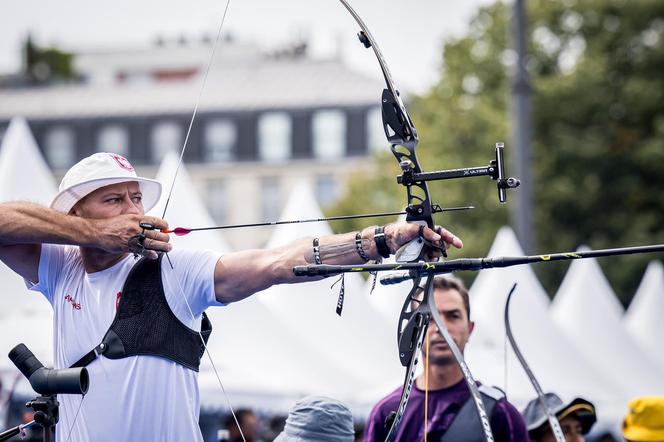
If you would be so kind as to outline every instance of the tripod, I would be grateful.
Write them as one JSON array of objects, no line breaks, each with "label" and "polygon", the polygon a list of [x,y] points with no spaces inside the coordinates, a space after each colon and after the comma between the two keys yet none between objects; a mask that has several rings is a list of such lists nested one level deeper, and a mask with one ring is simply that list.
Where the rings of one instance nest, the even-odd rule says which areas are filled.
[{"label": "tripod", "polygon": [[28,423],[19,425],[0,433],[0,442],[5,441],[16,435],[24,434],[24,429],[36,424],[40,425],[43,429],[43,442],[51,442],[52,430],[59,420],[59,403],[56,395],[49,395],[47,396],[40,396],[26,403],[26,407],[34,409],[34,420]]}]

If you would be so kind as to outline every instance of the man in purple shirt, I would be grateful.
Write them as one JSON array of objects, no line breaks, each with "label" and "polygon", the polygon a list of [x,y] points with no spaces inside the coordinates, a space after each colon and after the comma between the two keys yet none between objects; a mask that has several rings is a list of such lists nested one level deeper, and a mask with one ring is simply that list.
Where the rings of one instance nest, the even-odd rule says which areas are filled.
[{"label": "man in purple shirt", "polygon": [[[427,332],[429,341],[427,435],[428,441],[461,442],[483,441],[483,434],[480,422],[463,375],[448,346],[438,331],[435,323],[431,321]],[[434,284],[434,295],[437,309],[450,334],[462,353],[475,324],[470,319],[469,293],[460,279],[449,277],[436,277]],[[506,400],[503,393],[495,387],[479,386],[488,413],[493,434],[496,441],[524,442],[529,440],[524,420],[518,410]],[[417,377],[407,406],[396,436],[396,441],[423,441],[425,428],[425,376],[423,372]],[[393,418],[393,413],[397,410],[402,389],[399,387],[379,402],[373,409],[368,420],[364,436],[364,442],[384,442]],[[426,361],[426,343],[422,353],[422,362]]]}]

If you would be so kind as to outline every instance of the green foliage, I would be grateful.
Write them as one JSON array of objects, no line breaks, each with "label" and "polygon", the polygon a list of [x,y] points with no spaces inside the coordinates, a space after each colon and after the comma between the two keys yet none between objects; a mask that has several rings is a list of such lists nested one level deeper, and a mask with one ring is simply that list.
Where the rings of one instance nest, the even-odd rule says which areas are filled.
[{"label": "green foliage", "polygon": [[[532,0],[528,2],[528,59],[526,65],[533,89],[532,186],[535,207],[534,224],[537,251],[565,251],[583,244],[599,248],[663,242],[664,178],[664,2],[656,0],[622,1],[593,0],[573,1]],[[510,132],[509,98],[516,55],[509,49],[510,5],[499,3],[478,10],[465,36],[445,42],[439,81],[428,93],[410,100],[409,107],[421,140],[417,152],[426,171],[485,165],[491,157],[495,141],[507,141],[506,156],[510,155],[508,136]],[[434,201],[446,207],[473,204],[475,211],[440,215],[437,221],[463,238],[467,247],[455,256],[483,256],[499,227],[508,221],[507,208],[498,204],[494,186],[485,176],[478,179],[429,184]],[[330,213],[357,213],[369,210],[395,209],[394,204],[405,202],[405,191],[395,184],[396,161],[387,157],[378,159],[372,173],[351,180],[348,194]],[[633,293],[650,256],[603,259],[601,263],[614,288],[625,303]],[[535,268],[549,293],[554,293],[567,266],[559,265]],[[343,229],[360,228],[362,222],[344,225]]]},{"label": "green foliage", "polygon": [[75,80],[77,76],[73,68],[73,54],[67,53],[54,48],[43,48],[36,45],[29,35],[24,45],[25,69],[25,73],[30,83],[35,84],[42,84]]}]

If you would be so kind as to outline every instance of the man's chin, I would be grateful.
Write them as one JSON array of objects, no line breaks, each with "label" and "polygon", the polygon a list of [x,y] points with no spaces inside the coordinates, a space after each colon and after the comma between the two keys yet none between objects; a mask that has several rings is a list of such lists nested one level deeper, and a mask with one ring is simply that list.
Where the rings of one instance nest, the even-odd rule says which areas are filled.
[{"label": "man's chin", "polygon": [[441,366],[445,366],[453,364],[457,363],[456,362],[451,352],[449,354],[441,355],[430,355],[429,358],[429,364],[434,365]]}]

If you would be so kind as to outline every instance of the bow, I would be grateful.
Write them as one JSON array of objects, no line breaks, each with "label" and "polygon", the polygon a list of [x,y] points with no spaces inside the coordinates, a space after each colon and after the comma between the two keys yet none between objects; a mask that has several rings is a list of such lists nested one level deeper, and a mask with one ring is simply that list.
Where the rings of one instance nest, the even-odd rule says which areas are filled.
[{"label": "bow", "polygon": [[[381,67],[387,86],[382,95],[384,128],[393,153],[404,171],[404,181],[408,194],[408,204],[406,210],[407,220],[434,229],[433,214],[451,210],[463,210],[468,208],[454,208],[444,209],[439,206],[431,204],[426,181],[414,177],[422,172],[416,157],[415,150],[418,141],[417,132],[393,83],[391,76],[378,47],[363,21],[345,0],[340,0],[361,27],[360,39],[366,47],[372,47]],[[493,441],[488,419],[475,382],[472,378],[460,352],[447,331],[438,315],[432,300],[432,281],[429,277],[426,290],[428,303],[422,303],[417,312],[408,322],[413,323],[417,321],[424,323],[424,327],[419,327],[417,336],[418,348],[421,346],[429,319],[433,316],[440,332],[448,343],[461,367],[470,388],[483,424],[486,441]],[[177,176],[197,113],[198,107],[220,37],[230,0],[228,0],[223,14],[198,96],[180,154],[178,165],[171,185],[162,216],[163,219],[166,214]],[[388,439],[392,440],[396,431],[411,390],[418,354],[410,352],[410,361],[400,409]],[[282,221],[245,225],[192,228],[178,227],[163,233],[172,233],[181,236],[196,230],[207,230],[223,228],[250,227],[261,225],[272,225],[292,223],[323,221],[327,219]],[[422,237],[411,244],[407,251],[416,260],[423,259],[426,253],[424,241]],[[236,423],[240,427],[206,344],[201,335],[200,337]],[[500,168],[490,165],[475,175],[495,175]],[[338,219],[383,216],[388,214],[370,214],[344,217],[332,217]],[[419,286],[419,278],[408,295],[408,299],[414,298]],[[181,285],[180,292],[193,318],[192,312]],[[340,296],[340,303],[343,299],[343,281]],[[166,253],[169,265],[173,268],[171,260]]]},{"label": "bow", "polygon": [[[394,83],[379,47],[364,22],[346,0],[340,0],[361,28],[358,36],[362,44],[367,48],[372,48],[381,68],[387,87],[383,91],[381,100],[383,125],[387,139],[391,145],[391,149],[403,172],[398,182],[405,186],[407,191],[406,221],[418,224],[434,229],[433,213],[441,207],[432,204],[426,180],[421,178],[423,174],[416,153],[418,138],[417,132]],[[493,438],[488,417],[477,386],[459,348],[451,337],[437,311],[433,295],[433,277],[427,277],[423,292],[425,297],[421,303],[417,298],[423,273],[415,272],[413,281],[413,285],[405,300],[399,320],[397,335],[401,363],[407,368],[400,402],[385,441],[394,441],[414,383],[415,371],[419,355],[429,322],[433,318],[438,330],[447,343],[460,367],[469,389],[480,419],[485,441],[492,442]],[[427,252],[422,236],[402,248],[400,255],[405,260],[415,262],[425,260]],[[411,310],[411,301],[419,305]]]},{"label": "bow", "polygon": [[518,347],[512,332],[509,316],[509,307],[512,297],[517,285],[515,282],[507,297],[504,313],[504,318],[507,337],[512,347],[517,358],[524,369],[528,377],[536,392],[540,406],[544,410],[552,432],[557,442],[565,442],[565,437],[559,422],[555,415],[546,403],[543,390]]}]

